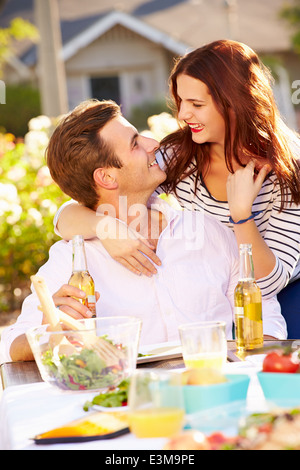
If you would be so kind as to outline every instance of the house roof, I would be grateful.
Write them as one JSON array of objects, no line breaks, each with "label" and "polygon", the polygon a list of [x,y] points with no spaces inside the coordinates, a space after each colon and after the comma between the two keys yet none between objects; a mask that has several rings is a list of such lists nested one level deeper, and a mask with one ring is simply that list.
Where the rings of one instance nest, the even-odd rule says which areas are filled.
[{"label": "house roof", "polygon": [[[63,55],[66,60],[80,49],[99,37],[116,24],[120,24],[157,43],[163,44],[165,48],[179,55],[183,54],[187,49],[192,49],[217,39],[230,38],[238,40],[247,44],[259,53],[283,52],[291,49],[290,34],[290,29],[284,21],[279,19],[279,11],[285,0],[217,0],[89,0],[85,2],[81,0],[59,0],[63,46]],[[0,27],[6,27],[11,19],[17,15],[34,22],[34,0],[8,0],[0,16]],[[25,54],[20,54],[23,61],[27,65],[32,65],[36,60],[35,47],[30,47]],[[231,8],[227,5],[236,3],[236,8]]]},{"label": "house roof", "polygon": [[[83,32],[87,32],[93,25],[98,23],[102,19],[106,16],[104,12],[103,14],[80,18],[68,21],[69,20],[61,20],[61,28],[62,40],[63,46],[65,46],[76,38],[80,36]],[[31,46],[21,57],[22,62],[26,64],[27,66],[31,66],[35,64],[37,59],[37,55],[36,46]]]}]

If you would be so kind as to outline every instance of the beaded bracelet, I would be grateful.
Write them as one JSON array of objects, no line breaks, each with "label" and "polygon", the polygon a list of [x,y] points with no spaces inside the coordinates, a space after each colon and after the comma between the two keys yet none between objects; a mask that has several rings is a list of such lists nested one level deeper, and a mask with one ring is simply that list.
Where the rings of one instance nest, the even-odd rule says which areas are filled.
[{"label": "beaded bracelet", "polygon": [[229,218],[229,222],[233,224],[242,224],[248,221],[253,219],[258,215],[262,213],[264,211],[260,210],[262,211],[259,211],[252,213],[252,215],[246,219],[243,219],[237,222],[234,222],[231,216]]}]

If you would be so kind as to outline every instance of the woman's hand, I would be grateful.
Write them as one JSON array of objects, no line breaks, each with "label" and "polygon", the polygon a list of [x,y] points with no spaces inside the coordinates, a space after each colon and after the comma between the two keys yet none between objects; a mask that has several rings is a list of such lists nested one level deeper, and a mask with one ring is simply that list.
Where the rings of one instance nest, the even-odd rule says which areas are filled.
[{"label": "woman's hand", "polygon": [[[256,163],[252,160],[247,164],[245,168],[240,168],[233,174],[228,177],[227,188],[228,202],[231,216],[234,222],[250,218],[252,211],[252,206],[262,186],[264,180],[270,170],[270,165],[265,163],[262,167],[260,160]],[[260,279],[269,275],[275,267],[276,261],[276,257],[263,238],[256,225],[255,221],[252,218],[249,222],[241,224],[234,224],[234,232],[238,246],[246,243],[252,245],[253,260],[254,266],[255,278]],[[256,165],[258,172],[257,176],[253,174]]]},{"label": "woman's hand", "polygon": [[240,220],[246,219],[251,216],[253,203],[255,200],[270,169],[270,165],[266,164],[261,167],[257,175],[253,174],[256,166],[255,160],[251,160],[244,168],[240,168],[233,174],[229,174],[226,187],[228,203],[231,217],[236,223]]},{"label": "woman's hand", "polygon": [[121,264],[126,268],[135,274],[139,275],[144,274],[150,277],[158,272],[152,263],[160,266],[161,262],[157,255],[154,253],[155,248],[147,239],[121,221],[112,217],[108,216],[99,221],[97,225],[96,233],[102,244],[112,258]]},{"label": "woman's hand", "polygon": [[[86,296],[86,294],[78,288],[67,284],[65,284],[53,295],[53,299],[55,306],[60,308],[60,310],[69,315],[75,319],[83,319],[92,317],[92,312],[77,299],[81,299],[83,300]],[[96,302],[100,299],[100,294],[96,291]]]}]

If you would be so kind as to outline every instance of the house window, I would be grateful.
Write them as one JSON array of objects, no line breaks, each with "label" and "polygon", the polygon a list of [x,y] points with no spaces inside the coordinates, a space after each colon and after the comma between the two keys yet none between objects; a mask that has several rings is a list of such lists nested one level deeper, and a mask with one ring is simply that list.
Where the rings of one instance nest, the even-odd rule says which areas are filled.
[{"label": "house window", "polygon": [[99,77],[91,78],[91,87],[92,97],[100,100],[106,99],[104,100],[109,100],[109,99],[113,100],[118,104],[120,104],[120,85],[118,76],[110,76],[105,77]]}]

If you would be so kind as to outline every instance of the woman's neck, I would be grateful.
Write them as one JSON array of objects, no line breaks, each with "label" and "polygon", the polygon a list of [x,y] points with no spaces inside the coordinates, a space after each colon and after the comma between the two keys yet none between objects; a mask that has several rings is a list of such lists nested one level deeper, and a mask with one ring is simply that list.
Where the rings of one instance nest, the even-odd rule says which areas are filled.
[{"label": "woman's neck", "polygon": [[212,162],[214,161],[219,162],[221,159],[221,161],[225,161],[225,158],[224,145],[218,144],[211,144],[210,149],[210,161]]}]

